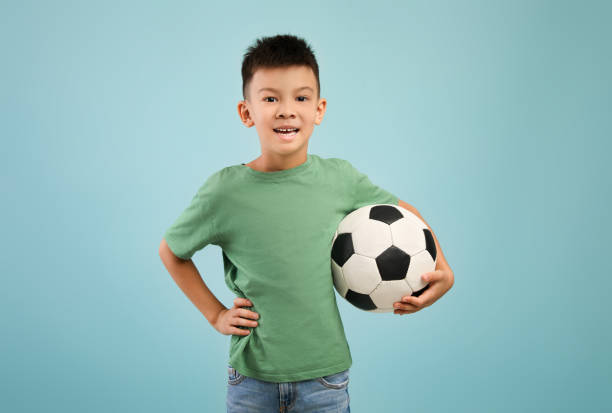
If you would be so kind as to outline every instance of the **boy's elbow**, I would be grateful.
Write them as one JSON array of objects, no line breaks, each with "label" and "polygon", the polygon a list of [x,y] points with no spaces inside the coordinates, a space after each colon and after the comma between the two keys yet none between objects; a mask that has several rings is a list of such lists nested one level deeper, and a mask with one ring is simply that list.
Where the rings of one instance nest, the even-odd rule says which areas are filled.
[{"label": "boy's elbow", "polygon": [[172,251],[164,238],[163,237],[158,250],[159,255],[162,260],[163,261],[170,260],[178,262],[183,262],[190,261],[190,259],[184,259],[175,255],[173,251]]},{"label": "boy's elbow", "polygon": [[169,248],[165,239],[163,238],[162,237],[158,250],[159,255],[162,256],[166,254],[169,249]]},{"label": "boy's elbow", "polygon": [[174,253],[172,251],[164,238],[162,238],[158,251],[159,255],[162,259],[163,260],[167,258],[171,258],[178,259]]},{"label": "boy's elbow", "polygon": [[444,269],[448,274],[448,288],[449,290],[453,287],[455,279],[453,270],[447,264],[445,269],[444,267]]}]

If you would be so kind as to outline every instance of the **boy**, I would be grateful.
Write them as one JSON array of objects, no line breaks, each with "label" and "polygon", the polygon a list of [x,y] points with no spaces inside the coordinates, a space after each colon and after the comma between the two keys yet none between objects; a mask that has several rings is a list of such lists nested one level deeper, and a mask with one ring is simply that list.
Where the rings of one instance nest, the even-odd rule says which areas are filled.
[{"label": "boy", "polygon": [[[364,205],[384,203],[398,204],[422,218],[416,209],[374,184],[347,161],[337,158],[323,158],[307,152],[308,142],[315,126],[322,122],[327,100],[320,98],[319,70],[313,52],[303,39],[290,35],[259,38],[246,52],[242,65],[243,99],[238,105],[239,117],[247,127],[256,126],[262,154],[250,163],[226,167],[210,176],[197,192],[190,204],[165,233],[159,251],[162,261],[178,285],[218,332],[231,336],[227,401],[228,412],[313,411],[349,411],[348,372],[352,361],[335,298],[330,264],[331,242],[338,223],[350,212]],[[219,245],[222,249],[226,285],[238,296],[228,310],[207,288],[190,258],[195,252],[209,244]],[[407,297],[395,304],[395,314],[413,313],[433,303],[451,288],[454,277],[434,234],[438,255],[436,271],[424,275],[431,285],[421,296]]]}]

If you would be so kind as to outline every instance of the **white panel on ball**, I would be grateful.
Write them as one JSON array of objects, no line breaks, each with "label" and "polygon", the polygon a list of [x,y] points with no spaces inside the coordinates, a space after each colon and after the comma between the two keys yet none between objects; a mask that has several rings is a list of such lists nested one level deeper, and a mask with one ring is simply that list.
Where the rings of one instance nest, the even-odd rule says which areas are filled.
[{"label": "white panel on ball", "polygon": [[392,240],[389,225],[379,221],[367,219],[351,234],[352,236],[354,251],[358,254],[370,257],[375,258],[388,248],[392,246]]},{"label": "white panel on ball", "polygon": [[419,291],[427,285],[427,282],[422,281],[421,276],[422,275],[435,269],[435,263],[427,250],[425,250],[414,256],[411,256],[410,265],[405,279],[410,287],[415,291]]},{"label": "white panel on ball", "polygon": [[352,233],[362,222],[366,221],[370,211],[370,206],[358,209],[357,209],[345,216],[338,226],[337,231],[339,233]]},{"label": "white panel on ball", "polygon": [[402,300],[402,297],[411,295],[413,291],[403,278],[402,280],[387,281],[380,283],[378,287],[369,296],[379,309],[388,309],[393,310],[393,304]]},{"label": "white panel on ball", "polygon": [[373,291],[382,280],[381,280],[376,263],[374,259],[356,254],[353,254],[343,266],[342,269],[345,275],[344,279],[348,288],[355,292],[363,294],[368,294]]},{"label": "white panel on ball", "polygon": [[422,251],[426,248],[426,241],[425,236],[415,237],[414,234],[417,233],[422,232],[423,226],[410,219],[401,219],[389,225],[392,235],[393,245],[401,249],[409,255],[412,256]]}]

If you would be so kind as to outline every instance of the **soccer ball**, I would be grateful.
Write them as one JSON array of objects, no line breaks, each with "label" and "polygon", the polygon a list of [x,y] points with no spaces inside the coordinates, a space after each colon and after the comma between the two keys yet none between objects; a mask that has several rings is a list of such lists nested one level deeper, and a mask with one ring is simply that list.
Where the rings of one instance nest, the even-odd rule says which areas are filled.
[{"label": "soccer ball", "polygon": [[422,274],[435,270],[436,256],[436,247],[432,233],[421,219],[403,207],[391,204],[376,204],[362,207],[353,211],[343,218],[334,234],[331,252],[331,265],[334,287],[339,294],[354,306],[365,311],[380,313],[394,311],[393,304],[406,295],[418,296],[430,286],[420,278]]}]

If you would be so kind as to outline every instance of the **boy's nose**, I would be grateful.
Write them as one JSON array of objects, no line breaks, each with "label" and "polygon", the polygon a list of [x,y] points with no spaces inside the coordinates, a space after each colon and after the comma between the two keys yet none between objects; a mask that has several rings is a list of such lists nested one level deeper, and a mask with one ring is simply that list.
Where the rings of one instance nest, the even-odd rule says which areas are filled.
[{"label": "boy's nose", "polygon": [[286,106],[282,106],[279,110],[278,115],[279,118],[286,118],[290,116],[294,116],[294,112],[293,109],[285,105]]},{"label": "boy's nose", "polygon": [[277,116],[280,118],[288,118],[295,117],[295,115],[291,112],[284,112],[280,114]]}]

